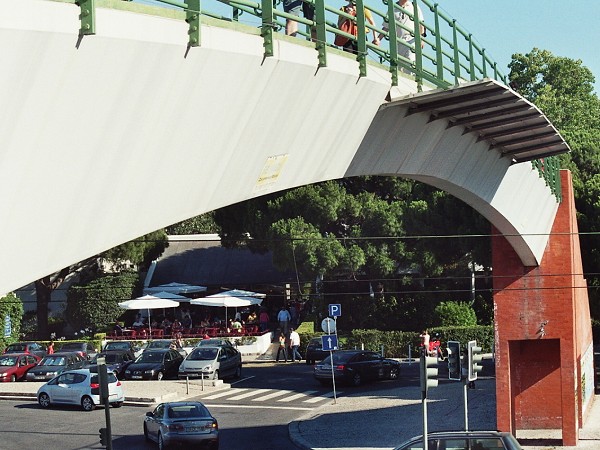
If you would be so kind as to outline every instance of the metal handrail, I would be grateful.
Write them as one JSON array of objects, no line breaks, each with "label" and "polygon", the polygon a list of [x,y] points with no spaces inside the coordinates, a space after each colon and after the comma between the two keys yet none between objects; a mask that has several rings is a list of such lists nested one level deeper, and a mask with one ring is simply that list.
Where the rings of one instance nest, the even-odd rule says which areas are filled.
[{"label": "metal handrail", "polygon": [[[263,39],[264,57],[273,56],[273,34],[285,29],[285,20],[290,19],[304,25],[306,30],[299,29],[298,35],[310,41],[313,35],[319,67],[327,67],[327,52],[334,48],[335,36],[340,35],[353,40],[358,48],[356,57],[360,76],[367,76],[367,58],[372,58],[390,69],[392,86],[398,85],[398,71],[414,76],[418,91],[422,91],[424,81],[435,87],[445,89],[463,82],[491,78],[508,85],[507,77],[499,71],[497,64],[490,58],[485,49],[475,43],[471,34],[458,25],[457,21],[447,15],[431,0],[411,0],[414,12],[422,5],[423,17],[422,21],[408,10],[389,0],[379,0],[386,9],[382,11],[370,5],[364,5],[364,0],[356,0],[357,16],[351,16],[336,7],[326,4],[324,0],[302,0],[315,8],[314,21],[283,12],[281,0],[220,0],[221,9],[230,7],[233,17],[229,18],[220,13],[201,8],[201,0],[144,0],[158,5],[162,4],[181,9],[189,26],[189,47],[201,45],[200,26],[203,16],[230,21],[238,21],[241,13],[253,17]],[[531,162],[560,202],[561,194],[558,159],[554,156]],[[95,0],[72,0],[81,7],[81,24],[80,35],[95,34]],[[358,36],[353,36],[338,30],[337,25],[339,17],[355,21],[358,29]],[[395,20],[391,20],[395,14],[404,14],[411,18],[415,29],[409,29]],[[414,38],[414,44],[396,37],[398,28],[402,28]],[[414,55],[414,62],[398,54],[398,49],[407,46]],[[368,41],[368,35],[374,31],[382,38],[380,47]],[[365,6],[373,14],[376,25],[366,22],[364,11]],[[426,32],[426,37],[420,34],[421,24]],[[377,18],[382,25],[377,26]]]}]

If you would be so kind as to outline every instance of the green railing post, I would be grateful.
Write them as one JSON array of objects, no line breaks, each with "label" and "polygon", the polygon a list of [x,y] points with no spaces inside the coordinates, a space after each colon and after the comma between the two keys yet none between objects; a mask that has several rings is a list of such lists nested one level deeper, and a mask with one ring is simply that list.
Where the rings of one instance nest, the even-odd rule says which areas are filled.
[{"label": "green railing post", "polygon": [[452,22],[453,36],[453,47],[454,53],[453,51],[454,65],[454,77],[455,85],[459,85],[460,73],[460,56],[458,44],[457,27],[455,18]]},{"label": "green railing post", "polygon": [[487,77],[486,57],[485,53],[485,49],[484,47],[481,51],[482,59],[482,77],[485,78]]},{"label": "green railing post", "polygon": [[421,25],[419,16],[418,11],[419,11],[418,0],[412,0],[413,8],[414,38],[415,36],[415,77],[417,84],[417,89],[420,93],[422,91],[423,79],[423,59],[422,38],[420,30]]},{"label": "green railing post", "polygon": [[318,53],[318,59],[319,67],[327,67],[327,57],[326,50],[327,46],[326,27],[325,4],[324,0],[315,0],[315,13],[314,17],[316,30],[316,41],[315,46]]},{"label": "green railing post", "polygon": [[200,45],[200,17],[201,11],[200,4],[200,0],[186,0],[186,21],[189,25],[188,33],[189,37],[188,44],[189,47],[196,47]]},{"label": "green railing post", "polygon": [[390,71],[392,78],[392,86],[398,86],[398,63],[399,59],[398,55],[397,26],[395,19],[395,12],[393,0],[384,0],[388,7],[388,16],[383,20],[386,20],[388,25],[388,34],[390,58]]},{"label": "green railing post", "polygon": [[262,10],[262,15],[261,36],[263,37],[264,57],[270,57],[274,55],[273,38],[274,19],[273,14],[273,0],[261,0]]},{"label": "green railing post", "polygon": [[366,58],[367,54],[365,17],[363,0],[356,0],[356,6],[357,44],[357,60],[359,64],[359,72],[361,77],[365,77],[367,74],[367,67]]},{"label": "green railing post", "polygon": [[79,18],[81,23],[81,27],[79,31],[80,35],[95,35],[95,0],[76,0],[76,4],[80,7],[80,13]]},{"label": "green railing post", "polygon": [[443,69],[442,48],[442,42],[440,30],[438,8],[438,4],[436,3],[433,8],[434,17],[435,25],[435,29],[436,49],[435,47],[436,54],[436,58],[437,78],[442,81],[444,77],[443,75],[444,67]]},{"label": "green railing post", "polygon": [[470,77],[471,81],[475,81],[476,80],[475,73],[475,67],[474,56],[472,38],[472,34],[469,34],[469,40],[468,38],[469,46],[469,51],[470,71]]}]

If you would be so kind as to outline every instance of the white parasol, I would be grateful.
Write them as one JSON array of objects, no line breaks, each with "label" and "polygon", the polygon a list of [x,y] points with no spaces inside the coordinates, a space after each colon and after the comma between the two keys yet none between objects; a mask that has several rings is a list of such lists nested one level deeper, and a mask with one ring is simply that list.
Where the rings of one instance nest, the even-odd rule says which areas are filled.
[{"label": "white parasol", "polygon": [[179,302],[173,300],[151,295],[145,295],[135,299],[119,302],[118,305],[122,308],[130,310],[137,309],[148,309],[148,322],[150,334],[151,335],[151,331],[150,309],[173,308],[179,306]]},{"label": "white parasol", "polygon": [[175,294],[188,294],[201,292],[205,292],[207,289],[207,287],[198,285],[193,285],[175,282],[164,284],[158,286],[148,287],[144,288],[144,293],[153,295],[158,292],[167,292]]},{"label": "white parasol", "polygon": [[196,299],[191,299],[190,304],[195,305],[225,307],[226,309],[226,324],[227,322],[227,307],[241,307],[253,305],[260,305],[266,295],[266,294],[257,293],[249,291],[239,290],[236,289]]}]

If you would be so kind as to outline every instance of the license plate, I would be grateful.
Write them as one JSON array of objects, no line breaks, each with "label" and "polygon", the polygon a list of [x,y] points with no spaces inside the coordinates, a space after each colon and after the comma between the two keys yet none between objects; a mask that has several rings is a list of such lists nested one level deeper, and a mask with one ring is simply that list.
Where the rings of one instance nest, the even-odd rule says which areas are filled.
[{"label": "license plate", "polygon": [[142,379],[142,376],[140,375],[134,375],[133,374],[132,379]]},{"label": "license plate", "polygon": [[201,427],[187,427],[186,430],[188,432],[195,432],[202,431],[203,428]]},{"label": "license plate", "polygon": [[42,375],[39,375],[35,376],[35,379],[38,380],[44,380],[45,378],[46,377]]}]

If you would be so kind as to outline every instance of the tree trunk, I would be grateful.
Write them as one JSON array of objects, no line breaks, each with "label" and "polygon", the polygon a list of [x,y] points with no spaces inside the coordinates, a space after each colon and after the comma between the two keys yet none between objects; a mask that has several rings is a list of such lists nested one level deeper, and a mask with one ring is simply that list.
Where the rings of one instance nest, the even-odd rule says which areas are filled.
[{"label": "tree trunk", "polygon": [[37,318],[37,339],[44,340],[49,338],[48,329],[48,319],[49,305],[51,298],[52,289],[51,287],[50,276],[48,276],[35,281],[37,304],[36,316]]}]

